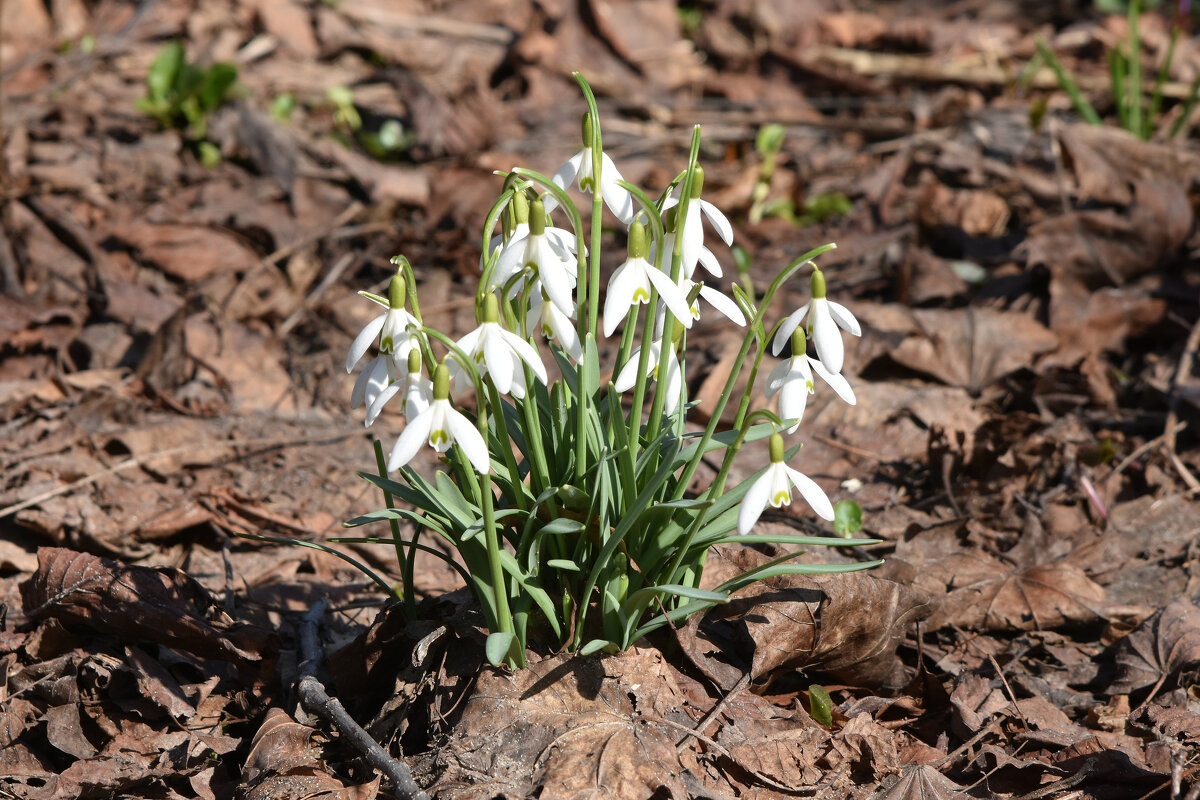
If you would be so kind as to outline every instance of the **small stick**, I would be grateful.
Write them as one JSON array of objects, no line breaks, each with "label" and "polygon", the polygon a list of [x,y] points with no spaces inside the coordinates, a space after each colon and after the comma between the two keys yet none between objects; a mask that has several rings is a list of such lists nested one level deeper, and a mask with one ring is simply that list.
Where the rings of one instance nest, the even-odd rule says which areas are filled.
[{"label": "small stick", "polygon": [[703,732],[708,726],[725,707],[735,695],[747,687],[751,677],[748,671],[701,719],[676,745],[677,752],[682,750],[690,737],[694,736],[704,741]]},{"label": "small stick", "polygon": [[352,718],[337,699],[330,697],[314,673],[323,659],[317,632],[318,623],[328,607],[327,601],[322,597],[304,616],[299,633],[301,657],[299,667],[301,676],[298,683],[297,691],[305,708],[321,717],[336,728],[343,736],[361,752],[368,762],[393,782],[397,796],[405,800],[429,800],[428,796],[417,786],[407,765],[393,758],[362,728]]},{"label": "small stick", "polygon": [[1163,438],[1164,449],[1172,463],[1192,492],[1200,492],[1200,482],[1187,468],[1177,454],[1176,449],[1177,422],[1178,418],[1179,388],[1189,382],[1191,374],[1191,364],[1200,346],[1200,318],[1191,329],[1178,365],[1174,378],[1171,395],[1168,402],[1168,413]]}]

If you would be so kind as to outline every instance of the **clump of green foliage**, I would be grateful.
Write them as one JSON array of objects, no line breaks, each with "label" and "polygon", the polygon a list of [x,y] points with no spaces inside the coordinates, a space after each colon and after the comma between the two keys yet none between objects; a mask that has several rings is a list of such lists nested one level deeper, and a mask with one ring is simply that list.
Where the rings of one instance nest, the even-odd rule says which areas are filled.
[{"label": "clump of green foliage", "polygon": [[154,60],[146,77],[147,95],[136,102],[137,110],[155,119],[163,129],[181,129],[194,141],[203,161],[210,166],[220,160],[219,150],[211,143],[206,141],[209,116],[230,97],[238,79],[238,66],[225,62],[217,62],[205,68],[188,61],[184,44],[178,40],[162,45]]},{"label": "clump of green foliage", "polygon": [[[1143,140],[1148,140],[1157,133],[1164,97],[1163,91],[1169,75],[1180,33],[1179,24],[1173,27],[1167,51],[1148,95],[1144,93],[1140,23],[1142,5],[1140,0],[1130,0],[1127,10],[1129,37],[1124,48],[1116,47],[1108,51],[1111,99],[1120,127]],[[1038,55],[1053,71],[1060,86],[1069,96],[1078,113],[1091,125],[1102,125],[1102,119],[1092,104],[1083,94],[1074,78],[1063,66],[1041,37],[1036,40]],[[1195,107],[1200,89],[1200,76],[1192,84],[1178,115],[1166,133],[1166,138],[1174,138],[1183,130]]]}]

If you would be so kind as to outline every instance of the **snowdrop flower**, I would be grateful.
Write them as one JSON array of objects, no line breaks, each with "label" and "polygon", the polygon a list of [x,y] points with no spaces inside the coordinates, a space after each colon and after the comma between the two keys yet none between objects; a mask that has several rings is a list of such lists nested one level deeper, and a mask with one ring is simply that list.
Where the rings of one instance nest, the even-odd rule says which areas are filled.
[{"label": "snowdrop flower", "polygon": [[[666,274],[651,264],[646,258],[647,252],[645,227],[636,220],[629,230],[628,258],[613,274],[609,283],[604,311],[603,335],[611,337],[622,319],[626,317],[635,305],[649,303],[652,290],[656,289],[665,306],[687,329],[692,325],[693,313],[687,302],[686,295]],[[665,314],[662,305],[657,312]]]},{"label": "snowdrop flower", "polygon": [[[742,311],[734,300],[717,289],[681,276],[679,287],[686,297],[692,299],[689,307],[692,319],[699,319],[700,315],[699,299],[702,298],[724,316],[739,326],[745,326],[746,319]],[[661,330],[662,317],[661,313],[657,322],[657,330]]]},{"label": "snowdrop flower", "polygon": [[389,472],[408,464],[425,441],[439,453],[445,453],[452,444],[458,444],[478,473],[485,474],[490,470],[490,455],[482,434],[466,417],[452,406],[449,399],[450,374],[445,364],[436,366],[433,379],[432,401],[422,412],[411,418],[391,451],[387,467]]},{"label": "snowdrop flower", "polygon": [[772,354],[778,355],[806,315],[808,336],[813,340],[819,360],[830,373],[840,373],[843,365],[844,347],[838,326],[855,336],[861,336],[861,329],[857,320],[847,308],[827,299],[825,278],[820,270],[814,267],[811,279],[811,301],[794,312],[783,322],[773,341]]},{"label": "snowdrop flower", "polygon": [[[648,359],[647,376],[657,381],[659,391],[665,391],[663,408],[666,415],[671,415],[678,409],[682,391],[682,372],[673,346],[667,344],[667,353],[665,357],[666,366],[665,371],[660,369],[662,340],[657,338],[652,344]],[[614,382],[614,388],[621,392],[627,391],[637,383],[637,370],[640,360],[640,347],[634,349]]]},{"label": "snowdrop flower", "polygon": [[[392,354],[382,354],[371,360],[356,380],[352,391],[350,407],[354,410],[365,403],[368,407],[372,406],[387,389],[397,377]],[[368,427],[375,419],[368,412]]]},{"label": "snowdrop flower", "polygon": [[[586,193],[594,193],[596,181],[593,174],[592,137],[592,126],[590,114],[584,114],[582,124],[583,149],[570,158],[555,174],[552,179],[555,184],[564,189],[577,180],[579,189]],[[632,195],[618,184],[622,177],[607,153],[601,152],[600,192],[605,204],[623,224],[629,225],[634,216],[634,203]],[[552,211],[557,205],[557,200],[551,197],[546,200],[546,211]]]},{"label": "snowdrop flower", "polygon": [[524,239],[529,233],[529,201],[524,191],[517,189],[503,212],[506,226],[503,232],[492,237],[489,243],[486,253],[481,253],[480,260],[480,270],[484,270],[487,259],[499,251],[503,251],[510,243]]},{"label": "snowdrop flower", "polygon": [[850,405],[856,405],[856,397],[848,381],[841,374],[829,372],[818,359],[813,359],[806,354],[806,342],[803,329],[797,328],[792,335],[792,356],[775,367],[768,377],[766,394],[769,398],[779,392],[779,416],[784,419],[795,419],[795,423],[785,431],[789,434],[794,433],[798,428],[804,412],[808,395],[814,393],[814,372],[821,376],[834,390],[840,398]]},{"label": "snowdrop flower", "polygon": [[407,374],[400,380],[395,380],[378,394],[373,401],[369,402],[365,424],[368,428],[380,414],[388,401],[399,392],[404,391],[405,397],[402,412],[407,419],[412,419],[426,409],[432,401],[432,382],[421,374],[421,355],[418,349],[409,352]]},{"label": "snowdrop flower", "polygon": [[[406,283],[402,274],[396,273],[389,284],[388,310],[368,323],[353,341],[345,365],[347,373],[352,372],[354,367],[367,351],[377,336],[380,340],[379,349],[382,354],[391,354],[401,363],[406,362],[409,352],[419,344],[416,336],[408,333],[408,325],[420,325],[404,308],[406,292]],[[377,379],[382,373],[383,366],[373,363],[367,370],[374,370]]]},{"label": "snowdrop flower", "polygon": [[526,317],[526,330],[532,330],[540,326],[542,334],[549,340],[555,340],[572,361],[577,364],[582,360],[582,346],[573,320],[574,307],[571,314],[565,314],[552,302],[541,288],[540,281],[533,286],[535,297],[541,298],[532,302]]},{"label": "snowdrop flower", "polygon": [[522,275],[522,279],[511,290],[517,291],[527,275],[537,276],[550,299],[565,313],[570,313],[574,307],[573,291],[575,286],[577,263],[573,248],[573,238],[564,230],[547,227],[543,201],[538,200],[531,204],[528,233],[520,239],[514,238],[505,246],[498,259],[491,281],[493,288],[503,287],[513,276]]},{"label": "snowdrop flower", "polygon": [[[715,257],[704,245],[704,235],[701,213],[708,219],[726,245],[731,245],[733,240],[732,227],[724,214],[711,203],[700,198],[704,180],[704,172],[702,167],[697,166],[694,174],[687,216],[681,223],[677,218],[672,229],[682,236],[682,263],[685,277],[692,278],[698,262],[717,277],[721,277],[722,271]],[[664,204],[663,212],[678,205],[679,200],[671,196]],[[667,238],[671,248],[664,251],[668,256],[674,248],[673,239]]]},{"label": "snowdrop flower", "polygon": [[[478,365],[480,376],[490,375],[497,390],[521,400],[525,394],[525,385],[522,362],[530,367],[541,382],[548,383],[547,373],[536,350],[529,342],[517,335],[506,330],[500,325],[498,300],[494,294],[489,294],[485,302],[484,321],[473,331],[464,336],[455,344]],[[452,374],[455,378],[464,372],[464,368],[453,360],[450,367]]]},{"label": "snowdrop flower", "polygon": [[756,480],[743,498],[738,516],[737,529],[739,534],[744,535],[749,533],[758,520],[762,512],[768,505],[778,508],[791,503],[791,487],[795,487],[818,515],[827,520],[833,520],[834,512],[828,497],[816,483],[802,473],[787,466],[784,462],[784,443],[781,435],[776,433],[771,436],[769,447],[771,463],[765,473]]}]

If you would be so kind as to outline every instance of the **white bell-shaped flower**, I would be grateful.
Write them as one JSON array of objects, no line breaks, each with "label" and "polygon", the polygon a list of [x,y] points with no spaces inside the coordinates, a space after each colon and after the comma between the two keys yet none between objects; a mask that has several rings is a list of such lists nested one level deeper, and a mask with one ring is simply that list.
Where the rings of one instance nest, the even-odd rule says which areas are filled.
[{"label": "white bell-shaped flower", "polygon": [[811,280],[812,301],[795,311],[782,323],[773,341],[772,354],[778,355],[802,321],[807,317],[806,325],[809,337],[813,340],[819,359],[825,368],[834,373],[840,373],[843,367],[844,349],[839,327],[856,336],[861,336],[861,327],[851,312],[842,305],[827,299],[825,280],[822,271],[814,268]]},{"label": "white bell-shaped flower", "polygon": [[795,423],[785,431],[789,434],[796,432],[804,413],[808,395],[814,393],[814,372],[830,385],[842,400],[851,405],[856,405],[856,397],[847,379],[840,374],[829,372],[819,360],[810,357],[805,353],[806,343],[802,328],[797,328],[792,335],[792,356],[776,366],[768,376],[766,396],[771,397],[779,393],[778,410],[782,419],[794,419]]},{"label": "white bell-shaped flower", "polygon": [[630,229],[627,260],[614,272],[609,282],[604,310],[603,330],[605,336],[612,336],[617,327],[635,305],[649,303],[652,291],[656,289],[663,303],[657,311],[662,314],[664,306],[686,327],[690,328],[693,316],[687,302],[685,293],[663,272],[647,260],[646,231],[641,222],[634,222]]},{"label": "white bell-shaped flower", "polygon": [[389,472],[408,464],[425,442],[439,453],[447,452],[452,444],[458,444],[476,471],[482,474],[489,472],[491,464],[489,451],[481,433],[464,415],[453,407],[449,399],[450,373],[444,364],[440,364],[434,371],[432,400],[429,406],[410,420],[398,439],[390,454],[387,467]]},{"label": "white bell-shaped flower", "polygon": [[763,510],[769,506],[778,508],[791,503],[791,488],[795,487],[818,515],[827,520],[834,520],[833,507],[824,491],[812,480],[798,471],[787,466],[784,462],[784,443],[780,434],[774,433],[769,441],[771,465],[750,487],[741,503],[737,525],[738,534],[747,535],[757,522]]},{"label": "white bell-shaped flower", "polygon": [[[502,327],[499,321],[498,300],[494,294],[489,294],[485,300],[484,320],[477,328],[460,339],[456,344],[477,366],[481,376],[490,376],[496,389],[519,399],[524,397],[525,384],[522,363],[528,365],[540,381],[547,383],[548,379],[546,371],[535,348],[526,340]],[[450,362],[450,372],[456,379],[465,369],[455,361]]]},{"label": "white bell-shaped flower", "polygon": [[[553,182],[564,189],[576,182],[579,189],[586,193],[594,193],[596,186],[593,161],[591,119],[590,114],[584,114],[582,128],[584,147],[567,161],[553,176]],[[618,184],[622,176],[607,153],[601,152],[600,193],[606,205],[623,224],[629,225],[634,217],[634,201],[631,193]],[[550,196],[546,201],[546,211],[551,212],[557,205],[557,200]]]}]

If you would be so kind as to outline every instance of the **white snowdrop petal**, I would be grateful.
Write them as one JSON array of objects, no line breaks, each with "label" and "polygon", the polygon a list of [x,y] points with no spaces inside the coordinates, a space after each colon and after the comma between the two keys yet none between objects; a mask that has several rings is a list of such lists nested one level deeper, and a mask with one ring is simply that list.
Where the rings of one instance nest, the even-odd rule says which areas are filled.
[{"label": "white snowdrop petal", "polygon": [[713,225],[724,242],[728,245],[732,245],[733,237],[733,231],[731,225],[725,215],[713,204],[705,200],[701,200],[700,205],[705,215]]},{"label": "white snowdrop petal", "polygon": [[365,426],[370,427],[382,411],[388,401],[394,396],[401,391],[404,386],[403,382],[396,381],[381,391],[370,404],[368,408],[365,422]]},{"label": "white snowdrop petal", "polygon": [[785,466],[789,478],[816,513],[823,518],[830,521],[834,519],[834,513],[832,505],[824,491],[810,478],[796,470]]},{"label": "white snowdrop petal", "polygon": [[684,327],[689,329],[694,321],[691,310],[687,302],[686,295],[680,287],[670,280],[669,276],[656,268],[649,266],[646,271],[646,275],[651,284],[658,290],[659,296],[665,306],[670,310],[672,314]]},{"label": "white snowdrop petal", "polygon": [[433,421],[434,409],[430,408],[410,421],[400,435],[390,454],[387,467],[388,471],[392,472],[409,463],[426,441]]},{"label": "white snowdrop petal", "polygon": [[780,326],[772,343],[771,353],[777,357],[788,344],[793,333],[808,312],[810,304],[805,304],[788,316]]},{"label": "white snowdrop petal", "polygon": [[482,474],[488,473],[490,469],[490,456],[486,443],[478,429],[463,415],[454,409],[450,409],[446,419],[452,439],[462,448],[468,459],[475,469]]},{"label": "white snowdrop petal", "polygon": [[782,419],[794,419],[795,421],[787,430],[787,434],[792,434],[798,429],[805,410],[809,391],[803,379],[789,380],[781,389],[779,401],[779,414]]},{"label": "white snowdrop petal", "polygon": [[709,248],[702,246],[698,254],[698,263],[706,268],[706,270],[715,277],[719,278],[723,276],[723,270],[719,262],[716,257]]},{"label": "white snowdrop petal", "polygon": [[528,365],[543,384],[548,383],[548,377],[544,366],[536,349],[527,341],[509,331],[501,331],[504,343],[510,348],[513,353]]},{"label": "white snowdrop petal", "polygon": [[857,320],[851,312],[844,306],[838,303],[826,300],[827,302],[830,314],[838,325],[845,330],[855,336],[862,336],[861,328]]},{"label": "white snowdrop petal", "polygon": [[722,314],[740,326],[745,326],[746,322],[744,314],[733,300],[712,287],[705,286],[700,289],[700,296]]},{"label": "white snowdrop petal", "polygon": [[740,535],[748,535],[769,502],[773,475],[773,470],[768,468],[768,471],[758,478],[751,486],[744,497],[739,511],[737,529]]},{"label": "white snowdrop petal", "polygon": [[504,341],[500,334],[498,323],[485,323],[494,326],[483,339],[484,360],[487,370],[497,390],[503,393],[508,394],[511,388],[514,367],[512,353],[505,345]]},{"label": "white snowdrop petal", "polygon": [[856,396],[847,379],[839,373],[833,373],[826,369],[819,360],[808,357],[809,362],[816,373],[831,386],[841,399],[849,405],[856,405]]},{"label": "white snowdrop petal", "polygon": [[386,312],[372,320],[362,329],[353,342],[350,348],[345,365],[347,373],[352,372],[355,365],[366,353],[380,332],[387,316]]},{"label": "white snowdrop petal", "polygon": [[783,387],[788,378],[791,368],[791,359],[780,362],[776,365],[769,374],[766,383],[766,397],[772,397]]},{"label": "white snowdrop petal", "polygon": [[828,312],[823,300],[815,298],[812,303],[812,310],[811,319],[812,331],[811,336],[820,361],[831,372],[840,373],[843,363],[844,353],[841,334],[835,322]]}]

